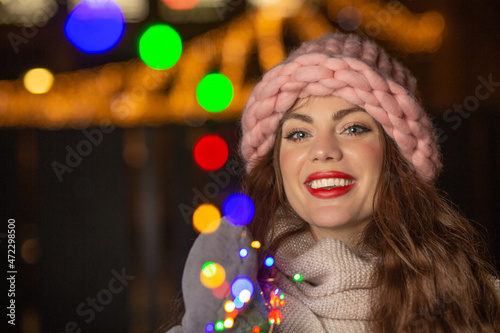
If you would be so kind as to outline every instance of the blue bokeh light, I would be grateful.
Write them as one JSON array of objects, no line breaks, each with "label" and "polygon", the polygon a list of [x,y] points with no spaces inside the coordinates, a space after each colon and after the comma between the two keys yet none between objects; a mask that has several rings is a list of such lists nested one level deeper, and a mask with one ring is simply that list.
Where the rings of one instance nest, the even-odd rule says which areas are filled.
[{"label": "blue bokeh light", "polygon": [[264,261],[265,266],[270,267],[274,264],[274,259],[271,257],[267,257]]},{"label": "blue bokeh light", "polygon": [[233,297],[238,298],[240,294],[243,290],[247,290],[249,291],[251,296],[252,296],[254,291],[254,287],[252,281],[247,277],[241,276],[243,277],[238,277],[234,279],[231,285],[231,292],[233,296]]},{"label": "blue bokeh light", "polygon": [[240,248],[239,254],[241,258],[246,258],[248,255],[248,250],[246,248],[242,248],[241,250]]},{"label": "blue bokeh light", "polygon": [[76,6],[68,16],[65,25],[64,29],[66,37],[72,44],[80,50],[86,53],[103,53],[113,48],[121,39],[125,30],[124,16],[119,6],[113,0],[103,0],[99,1],[93,0],[84,0]]},{"label": "blue bokeh light", "polygon": [[243,194],[236,193],[230,195],[224,202],[222,208],[223,214],[230,223],[237,226],[242,226],[247,225],[251,221],[253,217],[255,212],[255,208],[253,202],[247,195]]},{"label": "blue bokeh light", "polygon": [[235,305],[235,309],[239,310],[243,308],[245,304],[245,303],[241,301],[237,296],[233,301]]},{"label": "blue bokeh light", "polygon": [[214,332],[215,328],[214,324],[213,323],[209,323],[206,325],[205,332],[210,333],[210,332]]}]

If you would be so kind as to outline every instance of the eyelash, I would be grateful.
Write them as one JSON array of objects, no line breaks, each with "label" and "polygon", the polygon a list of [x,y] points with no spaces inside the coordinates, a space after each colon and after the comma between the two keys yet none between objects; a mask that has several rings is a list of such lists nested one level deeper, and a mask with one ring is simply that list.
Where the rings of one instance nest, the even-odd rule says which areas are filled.
[{"label": "eyelash", "polygon": [[355,135],[353,136],[359,135],[366,132],[370,132],[371,130],[370,128],[366,126],[359,123],[349,123],[351,124],[347,124],[342,131],[342,133],[343,133],[349,129],[354,128],[358,128],[362,129],[362,132],[356,133],[347,133],[347,135]]},{"label": "eyelash", "polygon": [[[346,135],[353,136],[361,135],[362,134],[366,132],[370,132],[371,130],[370,128],[361,124],[357,123],[349,123],[351,124],[347,124],[342,130],[341,133],[345,133],[348,130],[354,128],[359,128],[363,131],[356,133],[346,133]],[[306,131],[296,128],[298,129],[293,129],[289,132],[283,138],[287,140],[291,140],[294,142],[300,141],[306,138],[293,138],[293,136],[299,133],[303,133],[309,136],[310,136]]]},{"label": "eyelash", "polygon": [[284,139],[288,140],[292,140],[294,142],[299,141],[305,139],[303,138],[293,138],[293,136],[299,133],[303,133],[307,135],[309,135],[308,133],[303,130],[299,129],[292,129],[288,134],[284,136]]}]

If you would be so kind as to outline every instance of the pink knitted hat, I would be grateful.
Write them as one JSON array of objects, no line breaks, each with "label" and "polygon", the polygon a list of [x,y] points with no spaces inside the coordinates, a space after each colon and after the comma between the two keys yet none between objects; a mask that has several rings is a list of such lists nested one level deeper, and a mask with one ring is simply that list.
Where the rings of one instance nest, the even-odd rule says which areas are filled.
[{"label": "pink knitted hat", "polygon": [[249,173],[260,158],[273,147],[275,132],[284,113],[292,107],[296,100],[310,96],[337,96],[363,108],[381,125],[389,136],[394,139],[403,156],[423,179],[432,180],[438,175],[442,165],[436,135],[431,122],[421,106],[415,98],[416,80],[409,71],[373,42],[362,40],[357,36],[335,33],[326,35],[318,39],[304,43],[277,66],[267,72],[255,87],[244,109],[241,121],[243,134],[240,149],[246,164],[246,169]]}]

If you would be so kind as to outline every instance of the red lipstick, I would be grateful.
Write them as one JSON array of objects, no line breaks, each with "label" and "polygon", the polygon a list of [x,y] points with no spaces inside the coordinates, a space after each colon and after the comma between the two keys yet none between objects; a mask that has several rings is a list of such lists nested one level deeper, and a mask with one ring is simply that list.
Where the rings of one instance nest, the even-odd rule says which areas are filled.
[{"label": "red lipstick", "polygon": [[309,175],[305,180],[304,184],[309,192],[315,197],[322,199],[329,199],[339,197],[349,192],[356,184],[356,182],[349,185],[344,186],[340,186],[329,189],[321,189],[323,188],[314,189],[309,186],[308,183],[314,180],[328,178],[356,179],[356,178],[348,174],[338,171],[324,171],[320,172],[316,172]]}]

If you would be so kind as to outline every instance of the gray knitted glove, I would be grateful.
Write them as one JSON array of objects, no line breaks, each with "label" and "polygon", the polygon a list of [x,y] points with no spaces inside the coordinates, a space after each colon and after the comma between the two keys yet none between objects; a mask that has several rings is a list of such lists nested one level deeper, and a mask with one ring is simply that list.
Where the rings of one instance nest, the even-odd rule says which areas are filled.
[{"label": "gray knitted glove", "polygon": [[[182,326],[177,326],[168,331],[168,333],[191,333],[204,332],[208,323],[214,323],[224,320],[227,316],[223,306],[227,300],[233,300],[231,293],[224,299],[216,298],[211,290],[202,285],[200,281],[200,273],[203,266],[207,261],[217,263],[224,267],[226,275],[225,281],[230,285],[236,277],[246,276],[252,280],[254,287],[253,297],[238,314],[235,320],[233,328],[223,330],[230,332],[247,332],[251,333],[254,326],[260,326],[264,333],[269,327],[267,323],[267,310],[261,294],[261,290],[256,280],[257,268],[257,251],[251,247],[252,238],[246,227],[234,226],[222,217],[219,228],[213,233],[199,235],[189,253],[183,273],[182,286],[185,308],[185,314],[182,320]],[[248,251],[247,258],[240,258],[239,251],[245,247]]]}]

